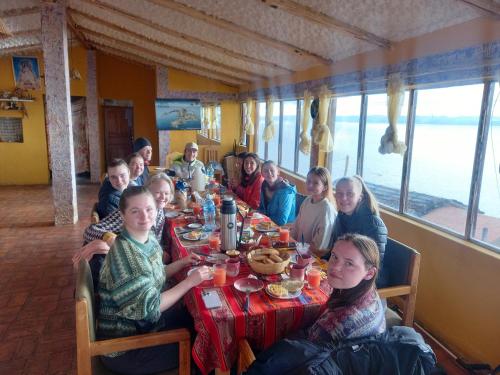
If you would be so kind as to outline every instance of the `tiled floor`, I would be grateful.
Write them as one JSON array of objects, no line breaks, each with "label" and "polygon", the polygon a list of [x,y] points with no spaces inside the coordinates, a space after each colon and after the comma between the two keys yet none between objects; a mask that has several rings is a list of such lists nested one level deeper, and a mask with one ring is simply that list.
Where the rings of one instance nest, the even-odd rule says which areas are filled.
[{"label": "tiled floor", "polygon": [[[53,226],[53,208],[50,188],[46,186],[8,187],[0,187],[0,374],[18,375],[76,375],[73,285],[74,276],[71,258],[75,249],[81,246],[83,229],[89,224],[90,210],[97,197],[98,186],[92,185],[79,185],[78,190],[78,204],[80,221],[75,225],[57,227]],[[457,368],[451,357],[441,350],[435,350],[440,362],[449,374],[468,374],[464,370]]]}]

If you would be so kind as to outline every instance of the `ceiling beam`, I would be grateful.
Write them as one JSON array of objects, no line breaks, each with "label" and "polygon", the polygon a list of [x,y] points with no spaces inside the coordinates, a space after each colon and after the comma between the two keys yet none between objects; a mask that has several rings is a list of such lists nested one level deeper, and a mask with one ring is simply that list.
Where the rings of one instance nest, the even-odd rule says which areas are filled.
[{"label": "ceiling beam", "polygon": [[[99,39],[103,39],[115,44],[117,46],[131,49],[140,53],[145,53],[155,57],[160,58],[171,63],[191,68],[199,71],[204,72],[222,77],[242,83],[248,83],[251,81],[246,79],[238,78],[226,73],[220,72],[201,66],[172,58],[163,54],[135,44],[119,40],[115,38],[99,32],[84,28],[80,26],[80,30],[86,34],[95,36]],[[94,44],[99,42],[93,40]]]},{"label": "ceiling beam", "polygon": [[332,61],[319,55],[302,49],[287,42],[281,41],[256,31],[223,19],[211,15],[184,4],[179,3],[173,0],[148,0],[155,4],[175,11],[196,19],[201,20],[214,26],[224,29],[253,41],[267,45],[271,47],[296,56],[300,56],[312,58],[317,62],[328,66]]},{"label": "ceiling beam", "polygon": [[491,0],[459,0],[475,8],[480,10],[488,15],[498,18],[500,17],[500,4]]},{"label": "ceiling beam", "polygon": [[139,17],[113,5],[103,3],[98,0],[81,0],[81,2],[87,3],[106,11],[113,12],[127,19],[155,30],[183,40],[190,43],[219,52],[228,56],[254,64],[273,69],[277,69],[283,72],[290,73],[295,71],[287,67],[278,64],[248,56],[244,54],[230,50],[213,43],[182,33],[170,28],[157,24],[150,20]]},{"label": "ceiling beam", "polygon": [[[128,54],[125,51],[109,46],[96,42],[92,44],[99,50],[111,54],[127,61],[129,61],[143,64],[152,68],[154,68],[159,64],[165,65],[165,62],[160,59],[156,59]],[[186,73],[193,74],[223,83],[224,84],[231,87],[238,88],[239,84],[238,84],[233,81],[227,81],[223,79],[213,77],[199,72],[176,66],[174,66],[175,69],[186,72]]]},{"label": "ceiling beam", "polygon": [[38,29],[34,29],[18,31],[13,33],[11,37],[12,38],[26,37],[33,36],[40,36],[41,34],[41,30],[39,27]]},{"label": "ceiling beam", "polygon": [[77,39],[87,50],[91,50],[92,48],[85,38],[85,37],[78,28],[72,16],[69,8],[67,8],[66,15],[67,24],[71,30],[75,35]]},{"label": "ceiling beam", "polygon": [[[71,10],[72,13],[80,17],[82,17],[98,24],[106,27],[116,32],[128,35],[129,36],[146,41],[155,45],[161,50],[174,52],[188,58],[218,66],[236,73],[247,75],[251,79],[266,79],[270,77],[268,76],[261,75],[257,73],[222,63],[204,56],[187,51],[170,45],[164,42],[152,38],[111,22],[109,22],[103,18],[98,17],[76,10]],[[143,32],[142,28],[140,32]]]},{"label": "ceiling beam", "polygon": [[18,8],[1,11],[0,12],[0,18],[7,18],[20,16],[32,14],[39,13],[40,10],[38,6],[29,6],[31,7]]},{"label": "ceiling beam", "polygon": [[365,30],[318,11],[308,6],[300,4],[292,0],[260,0],[264,3],[268,5],[272,8],[281,10],[313,22],[319,25],[329,28],[330,30],[337,31],[344,33],[371,44],[384,48],[391,48],[391,43],[389,40],[385,39]]},{"label": "ceiling beam", "polygon": [[22,52],[34,50],[39,49],[41,50],[42,47],[40,42],[36,42],[28,44],[7,48],[0,48],[0,55],[4,55]]}]

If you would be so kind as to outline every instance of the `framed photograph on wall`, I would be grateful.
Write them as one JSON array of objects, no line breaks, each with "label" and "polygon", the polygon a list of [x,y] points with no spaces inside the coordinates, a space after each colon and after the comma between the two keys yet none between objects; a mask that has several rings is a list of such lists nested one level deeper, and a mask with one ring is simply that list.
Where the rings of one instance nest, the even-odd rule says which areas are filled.
[{"label": "framed photograph on wall", "polygon": [[183,99],[156,99],[155,103],[156,117],[156,125],[158,130],[201,130],[201,105],[199,100]]},{"label": "framed photograph on wall", "polygon": [[12,59],[13,69],[16,87],[27,90],[35,90],[40,89],[40,76],[38,60],[36,57],[32,57],[20,56],[19,57],[13,56]]}]

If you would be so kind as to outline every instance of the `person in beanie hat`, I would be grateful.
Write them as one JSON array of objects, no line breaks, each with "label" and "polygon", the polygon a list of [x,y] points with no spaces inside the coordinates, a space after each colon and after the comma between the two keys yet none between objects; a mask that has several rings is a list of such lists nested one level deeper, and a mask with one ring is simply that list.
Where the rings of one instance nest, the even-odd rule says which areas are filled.
[{"label": "person in beanie hat", "polygon": [[150,165],[152,154],[152,149],[151,142],[147,138],[141,137],[135,140],[133,144],[133,152],[137,152],[143,157],[144,161],[144,170],[142,176],[142,181],[147,181],[149,177],[149,172],[148,165]]}]

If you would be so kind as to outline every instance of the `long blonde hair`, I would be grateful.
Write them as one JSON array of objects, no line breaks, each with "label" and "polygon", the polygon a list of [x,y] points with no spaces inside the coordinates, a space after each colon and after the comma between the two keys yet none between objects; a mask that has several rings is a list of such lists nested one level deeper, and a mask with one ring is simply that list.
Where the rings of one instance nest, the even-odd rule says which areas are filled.
[{"label": "long blonde hair", "polygon": [[338,180],[336,184],[336,189],[339,184],[349,182],[356,186],[361,192],[361,197],[360,204],[365,201],[367,205],[372,213],[379,216],[379,210],[378,203],[374,195],[369,189],[364,181],[360,175],[354,175],[350,177],[343,177]]},{"label": "long blonde hair", "polygon": [[313,175],[317,176],[326,187],[326,189],[323,194],[323,197],[330,201],[336,208],[336,202],[333,193],[333,186],[331,176],[327,168],[321,167],[316,167],[318,166],[311,168],[306,176]]}]

